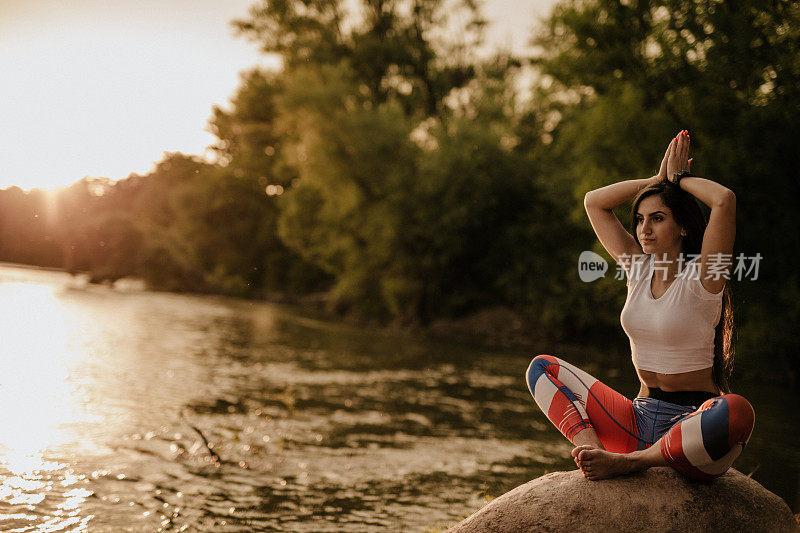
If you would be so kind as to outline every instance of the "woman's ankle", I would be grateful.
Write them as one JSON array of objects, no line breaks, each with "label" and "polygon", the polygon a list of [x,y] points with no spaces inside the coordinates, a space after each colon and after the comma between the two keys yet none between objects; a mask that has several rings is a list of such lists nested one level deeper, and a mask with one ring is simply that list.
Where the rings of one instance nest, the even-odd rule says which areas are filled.
[{"label": "woman's ankle", "polygon": [[584,428],[573,436],[572,442],[575,446],[588,445],[601,449],[605,449],[604,448],[594,428]]},{"label": "woman's ankle", "polygon": [[667,464],[657,447],[654,446],[647,449],[635,451],[624,455],[631,468],[631,472],[644,470],[656,466],[667,466]]}]

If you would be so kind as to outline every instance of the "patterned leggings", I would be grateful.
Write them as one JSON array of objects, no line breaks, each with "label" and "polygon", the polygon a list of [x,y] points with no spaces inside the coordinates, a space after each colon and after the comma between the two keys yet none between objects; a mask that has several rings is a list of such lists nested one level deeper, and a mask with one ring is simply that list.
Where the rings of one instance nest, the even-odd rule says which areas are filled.
[{"label": "patterned leggings", "polygon": [[536,402],[549,419],[569,441],[583,428],[594,428],[605,449],[611,452],[626,453],[647,448],[659,441],[662,455],[670,466],[692,479],[710,480],[724,474],[740,454],[751,435],[754,423],[754,411],[747,400],[737,394],[728,394],[708,399],[699,406],[685,406],[650,398],[637,398],[632,401],[575,366],[550,355],[539,355],[533,359],[527,371],[527,384]]}]

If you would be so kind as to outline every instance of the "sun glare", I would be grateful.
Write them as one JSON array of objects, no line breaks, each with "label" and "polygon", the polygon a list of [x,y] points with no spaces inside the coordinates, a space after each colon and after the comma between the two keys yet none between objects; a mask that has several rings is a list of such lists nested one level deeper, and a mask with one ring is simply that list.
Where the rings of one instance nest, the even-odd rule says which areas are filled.
[{"label": "sun glare", "polygon": [[[67,348],[67,329],[64,310],[54,293],[54,287],[42,284],[7,281],[0,284],[0,336],[0,402],[4,412],[0,426],[0,471],[5,471],[0,480],[0,500],[9,505],[32,510],[44,501],[53,489],[62,492],[63,500],[56,503],[52,513],[42,525],[42,531],[55,531],[70,527],[75,531],[85,531],[92,515],[80,517],[82,505],[91,492],[84,488],[75,486],[85,477],[74,474],[67,464],[45,459],[45,451],[71,438],[62,430],[79,416],[80,408],[69,380],[68,371],[71,353]],[[41,520],[39,515],[16,512],[11,514],[0,514],[0,521],[23,522]],[[59,481],[54,481],[52,472],[58,472]]]},{"label": "sun glare", "polygon": [[3,422],[0,426],[0,449],[3,466],[15,474],[19,475],[47,468],[42,455],[44,449],[64,441],[59,427],[72,419],[77,406],[72,403],[73,393],[68,379],[67,362],[71,356],[66,347],[66,331],[64,313],[50,286],[27,283],[7,282],[0,284],[0,299],[4,304],[0,309],[0,402],[3,406]]},{"label": "sun glare", "polygon": [[256,47],[233,34],[229,21],[245,16],[252,0],[209,1],[203,0],[175,2],[154,9],[148,2],[85,0],[67,3],[56,0],[3,0],[0,4],[0,32],[4,44],[0,49],[0,70],[4,74],[0,89],[0,115],[3,119],[0,141],[5,153],[0,163],[0,189],[14,185],[29,190],[34,187],[50,189],[66,186],[88,176],[121,179],[132,173],[146,174],[166,151],[200,154],[217,139],[206,130],[213,105],[225,105],[239,83],[239,71],[276,62],[260,55]]}]

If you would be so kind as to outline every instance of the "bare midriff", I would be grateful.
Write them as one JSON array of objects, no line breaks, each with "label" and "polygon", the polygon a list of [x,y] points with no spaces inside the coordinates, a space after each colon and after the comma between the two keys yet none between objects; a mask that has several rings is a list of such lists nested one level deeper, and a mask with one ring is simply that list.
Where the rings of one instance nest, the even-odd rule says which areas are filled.
[{"label": "bare midriff", "polygon": [[664,374],[643,370],[637,368],[636,370],[641,382],[639,396],[644,397],[649,397],[649,388],[659,388],[665,392],[686,391],[706,391],[719,394],[719,391],[714,383],[712,376],[712,368],[708,368],[689,372],[674,374]]}]

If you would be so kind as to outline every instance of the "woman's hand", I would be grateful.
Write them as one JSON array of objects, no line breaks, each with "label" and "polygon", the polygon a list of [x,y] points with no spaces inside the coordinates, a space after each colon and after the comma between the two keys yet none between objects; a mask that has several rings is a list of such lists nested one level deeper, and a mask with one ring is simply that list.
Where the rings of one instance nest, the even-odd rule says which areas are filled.
[{"label": "woman's hand", "polygon": [[[674,147],[676,147],[676,140],[682,135],[678,134],[668,146],[666,150],[660,166],[659,172],[651,178],[651,181],[657,182],[670,179],[672,174],[668,173],[668,165],[671,153]],[[686,135],[687,149],[687,156],[688,152],[689,136],[687,131]],[[693,159],[688,159],[686,169],[689,169]]]},{"label": "woman's hand", "polygon": [[670,143],[667,148],[663,157],[658,174],[652,178],[656,182],[668,179],[667,166],[671,148],[673,143]]},{"label": "woman's hand", "polygon": [[[690,165],[688,157],[689,151],[690,140],[687,130],[682,130],[671,142],[667,150],[666,161],[666,173],[665,177],[671,181],[673,175],[677,172],[684,170],[689,170]],[[665,164],[662,161],[662,170]]]}]

